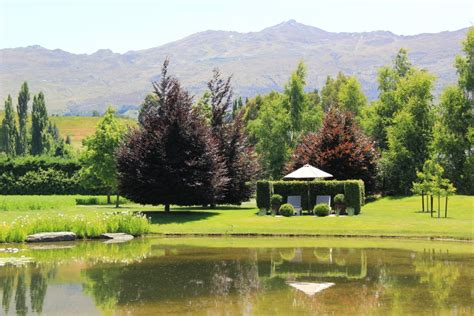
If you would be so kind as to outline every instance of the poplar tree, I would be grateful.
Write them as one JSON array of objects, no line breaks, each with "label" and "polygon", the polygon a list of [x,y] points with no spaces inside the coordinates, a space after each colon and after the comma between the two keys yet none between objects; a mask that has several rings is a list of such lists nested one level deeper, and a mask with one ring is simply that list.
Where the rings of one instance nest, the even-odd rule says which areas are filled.
[{"label": "poplar tree", "polygon": [[18,135],[16,124],[15,115],[12,103],[12,99],[9,94],[5,103],[5,116],[2,122],[2,129],[5,148],[5,151],[8,156],[12,157],[16,155],[16,143]]},{"label": "poplar tree", "polygon": [[17,110],[19,121],[19,129],[17,145],[17,153],[20,155],[24,155],[28,153],[28,132],[27,128],[28,110],[28,103],[30,99],[30,95],[28,86],[27,82],[24,82],[21,87],[18,97],[18,101]]},{"label": "poplar tree", "polygon": [[41,92],[33,97],[32,114],[31,142],[31,155],[40,155],[48,152],[52,144],[53,140],[53,135],[50,135],[49,129],[50,125],[48,119],[47,111],[44,98],[44,94]]}]

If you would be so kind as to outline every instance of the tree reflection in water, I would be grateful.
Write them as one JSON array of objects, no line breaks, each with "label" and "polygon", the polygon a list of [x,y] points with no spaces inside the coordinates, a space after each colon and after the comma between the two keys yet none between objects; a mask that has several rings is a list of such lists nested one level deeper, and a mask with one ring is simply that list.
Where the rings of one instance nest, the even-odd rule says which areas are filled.
[{"label": "tree reflection in water", "polygon": [[[66,271],[70,262],[84,262],[77,266],[73,265],[68,269],[82,269],[76,276],[75,284],[82,284],[82,295],[92,297],[96,305],[105,313],[154,314],[158,313],[247,314],[407,314],[469,311],[470,301],[470,281],[473,275],[468,257],[428,252],[418,252],[394,249],[322,248],[208,248],[177,246],[149,246],[138,243],[135,253],[132,246],[104,248],[100,246],[87,245],[82,249],[71,250],[69,259],[66,251],[33,253],[36,263],[0,266],[0,287],[4,314],[12,313],[12,303],[19,315],[30,313],[44,313],[45,300],[55,298],[47,295],[49,284],[57,282],[56,272],[62,269]],[[335,285],[312,296],[287,285],[291,282],[331,282]],[[60,258],[59,264],[54,263],[55,254]]]}]

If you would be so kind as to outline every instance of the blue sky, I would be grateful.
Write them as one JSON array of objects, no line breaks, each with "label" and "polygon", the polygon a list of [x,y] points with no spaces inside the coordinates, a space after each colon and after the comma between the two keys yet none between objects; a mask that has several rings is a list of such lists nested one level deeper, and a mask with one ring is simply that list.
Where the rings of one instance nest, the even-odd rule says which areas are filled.
[{"label": "blue sky", "polygon": [[251,0],[166,0],[77,0],[0,0],[0,48],[25,46],[38,44],[50,49],[58,48],[77,53],[91,53],[102,48],[109,48],[116,52],[122,52],[153,47],[184,37],[193,33],[210,29],[219,30],[230,30],[242,32],[257,31],[269,26],[294,18],[299,22],[335,32],[345,31],[349,32],[385,30],[404,35],[460,29],[474,24],[474,0],[468,0],[288,0],[284,1],[276,0],[267,1]]}]

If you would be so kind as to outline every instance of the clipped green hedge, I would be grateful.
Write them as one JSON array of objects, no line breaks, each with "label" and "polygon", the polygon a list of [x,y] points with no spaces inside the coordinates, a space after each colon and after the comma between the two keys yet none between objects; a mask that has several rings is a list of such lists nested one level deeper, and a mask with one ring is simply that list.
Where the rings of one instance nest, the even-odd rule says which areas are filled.
[{"label": "clipped green hedge", "polygon": [[301,206],[303,210],[308,210],[308,183],[303,181],[274,181],[272,183],[273,189],[273,193],[281,195],[283,198],[283,203],[287,203],[288,196],[292,196],[294,195],[301,196]]},{"label": "clipped green hedge", "polygon": [[270,206],[271,201],[270,201],[272,193],[270,181],[257,181],[257,187],[256,192],[257,196],[256,200],[258,209],[262,209],[269,210],[271,205]]},{"label": "clipped green hedge", "polygon": [[104,189],[91,188],[87,188],[82,185],[79,173],[81,166],[80,162],[76,160],[53,157],[35,156],[24,156],[26,157],[8,158],[0,158],[0,194],[7,195],[49,195],[53,194],[60,195],[80,194],[85,195],[108,194]]},{"label": "clipped green hedge", "polygon": [[331,200],[333,203],[334,197],[338,194],[345,194],[344,185],[345,181],[329,180],[324,181],[318,180],[320,181],[312,181],[310,184],[310,202],[309,209],[313,209],[315,205],[316,201],[316,195],[327,195],[331,196]]},{"label": "clipped green hedge", "polygon": [[346,202],[346,206],[354,208],[355,214],[359,214],[364,203],[365,195],[364,184],[362,180],[346,180],[342,181],[334,180],[329,181],[314,181],[310,182],[298,181],[259,181],[257,184],[257,206],[261,209],[270,209],[270,198],[272,194],[280,194],[283,198],[283,202],[286,203],[288,196],[295,195],[301,196],[302,210],[313,210],[315,205],[317,195],[330,195],[333,201],[336,194],[344,194]]},{"label": "clipped green hedge", "polygon": [[344,185],[345,197],[347,206],[354,208],[356,215],[360,214],[361,208],[364,204],[365,196],[364,184],[362,180],[347,180]]},{"label": "clipped green hedge", "polygon": [[0,174],[10,173],[16,177],[24,176],[27,173],[33,171],[52,169],[63,172],[69,176],[72,176],[81,169],[81,165],[79,161],[75,159],[67,159],[58,157],[40,156],[26,156],[22,157],[11,158],[5,157],[0,158]]}]

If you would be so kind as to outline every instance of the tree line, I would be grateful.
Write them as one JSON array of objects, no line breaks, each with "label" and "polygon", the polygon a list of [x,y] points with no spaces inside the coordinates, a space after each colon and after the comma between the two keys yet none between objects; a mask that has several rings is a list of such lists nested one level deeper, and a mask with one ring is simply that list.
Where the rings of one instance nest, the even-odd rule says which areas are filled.
[{"label": "tree line", "polygon": [[[441,167],[442,175],[426,175],[431,179],[444,179],[443,190],[453,192],[446,181],[452,182],[458,192],[472,194],[474,167],[472,139],[473,132],[474,42],[474,28],[470,28],[463,44],[463,56],[458,56],[455,61],[458,77],[457,84],[445,88],[437,101],[433,94],[434,77],[425,70],[413,65],[406,50],[400,49],[391,64],[380,68],[378,74],[379,98],[369,104],[356,77],[340,73],[327,79],[321,90],[308,91],[306,84],[306,65],[300,61],[281,92],[274,91],[245,100],[234,96],[230,77],[225,77],[216,69],[202,97],[196,101],[168,70],[168,59],[163,65],[160,81],[153,83],[153,92],[146,96],[140,108],[137,127],[125,128],[119,124],[112,108],[108,109],[93,135],[84,140],[84,150],[81,155],[83,182],[92,186],[107,187],[110,194],[117,193],[142,204],[164,204],[169,211],[169,204],[194,205],[237,204],[251,198],[256,178],[279,179],[286,173],[308,163],[331,173],[338,179],[363,179],[368,191],[392,194],[410,194],[414,183],[423,183],[423,165],[432,161]],[[10,96],[5,103],[5,117],[2,123],[2,148],[10,156],[30,154],[60,155],[63,142],[59,137],[57,130],[48,119],[43,93],[34,96],[30,128],[28,114],[29,91],[26,82],[19,93],[16,119]],[[424,187],[432,196],[440,192],[431,180]],[[416,184],[413,192],[424,186]]]},{"label": "tree line", "polygon": [[49,120],[47,110],[44,93],[40,92],[33,96],[31,111],[31,119],[29,116],[31,95],[26,81],[21,86],[18,96],[17,107],[17,111],[14,110],[12,97],[9,94],[4,105],[4,117],[1,123],[0,132],[0,151],[2,151],[9,157],[32,155],[68,156],[68,154],[70,142],[69,137],[65,140],[61,139],[57,126]]},{"label": "tree line", "polygon": [[443,168],[445,177],[453,183],[460,193],[474,194],[473,122],[474,52],[474,28],[470,28],[463,44],[463,56],[458,56],[455,61],[458,77],[457,84],[445,88],[437,101],[433,94],[434,76],[427,71],[412,64],[405,49],[400,49],[392,63],[379,69],[377,78],[379,94],[378,99],[369,104],[356,77],[340,73],[334,78],[329,76],[321,90],[306,92],[306,66],[301,62],[286,84],[283,92],[273,92],[250,99],[242,109],[250,142],[257,152],[264,177],[278,179],[286,172],[307,163],[311,163],[343,179],[347,176],[361,178],[369,185],[368,191],[377,191],[389,194],[410,194],[413,182],[417,180],[417,171],[421,171],[426,160],[433,160]]}]

